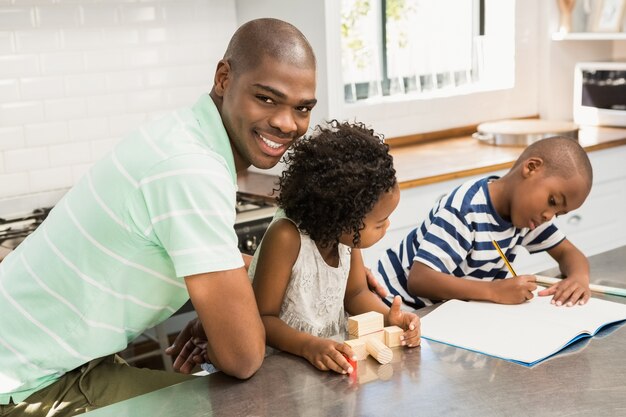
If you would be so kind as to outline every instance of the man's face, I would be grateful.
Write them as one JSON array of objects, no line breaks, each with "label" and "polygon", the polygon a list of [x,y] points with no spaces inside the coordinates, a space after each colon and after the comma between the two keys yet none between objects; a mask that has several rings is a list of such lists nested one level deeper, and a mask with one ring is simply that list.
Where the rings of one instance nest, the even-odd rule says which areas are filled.
[{"label": "man's face", "polygon": [[223,77],[220,85],[220,67],[217,75],[219,87],[214,90],[223,98],[221,111],[221,115],[232,145],[237,171],[244,169],[251,165],[263,169],[268,169],[277,164],[282,156],[292,143],[307,131],[310,120],[310,113],[316,102],[315,96],[316,80],[315,68],[301,68],[294,65],[265,58],[260,65],[242,73],[237,73],[230,70],[227,64],[222,64]]},{"label": "man's face", "polygon": [[567,179],[554,175],[547,176],[540,171],[536,175],[525,179],[515,191],[511,206],[511,222],[518,228],[530,228],[531,230],[556,216],[562,215],[581,206],[589,193],[589,187],[581,175],[577,174]]}]

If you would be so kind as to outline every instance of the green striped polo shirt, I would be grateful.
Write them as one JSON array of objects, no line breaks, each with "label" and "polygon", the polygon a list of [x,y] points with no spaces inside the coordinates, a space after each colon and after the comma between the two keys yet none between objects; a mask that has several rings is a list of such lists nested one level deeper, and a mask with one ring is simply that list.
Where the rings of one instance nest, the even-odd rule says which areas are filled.
[{"label": "green striped polo shirt", "polygon": [[106,158],[94,165],[51,211],[46,221],[0,264],[0,404],[22,401],[32,393],[49,385],[65,373],[93,359],[118,352],[145,330],[168,318],[189,299],[183,277],[195,274],[240,268],[243,264],[234,230],[236,189],[236,173],[230,143],[219,114],[210,96],[205,94],[193,107],[180,110],[160,120],[148,124],[120,142]]}]

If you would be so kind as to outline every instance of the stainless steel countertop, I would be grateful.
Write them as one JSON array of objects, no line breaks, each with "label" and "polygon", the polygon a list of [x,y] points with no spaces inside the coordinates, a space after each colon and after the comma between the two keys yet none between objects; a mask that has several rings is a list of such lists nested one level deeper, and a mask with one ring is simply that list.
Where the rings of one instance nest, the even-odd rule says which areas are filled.
[{"label": "stainless steel countertop", "polygon": [[[593,338],[583,339],[553,357],[530,368],[438,343],[422,340],[422,346],[414,349],[394,348],[394,360],[388,365],[380,365],[371,358],[358,362],[358,382],[349,377],[318,371],[303,359],[283,353],[266,358],[259,372],[248,381],[239,381],[220,373],[202,377],[91,412],[89,416],[253,416],[482,416],[626,416],[626,325],[608,327]],[[590,258],[592,282],[607,285],[626,287],[626,246]],[[624,297],[595,295],[601,298],[626,303]],[[544,275],[556,275],[559,271],[544,271]],[[417,311],[421,316],[433,308]]]}]

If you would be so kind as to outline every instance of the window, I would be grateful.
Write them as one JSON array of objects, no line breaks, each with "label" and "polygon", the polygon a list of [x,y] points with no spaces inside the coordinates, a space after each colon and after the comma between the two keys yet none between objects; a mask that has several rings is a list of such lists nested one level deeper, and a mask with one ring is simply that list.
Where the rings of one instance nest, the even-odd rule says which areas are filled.
[{"label": "window", "polygon": [[346,102],[403,94],[457,94],[464,91],[487,88],[482,76],[486,74],[484,66],[485,41],[484,30],[484,0],[341,0],[341,32],[342,70],[344,86],[344,98]]},{"label": "window", "polygon": [[329,59],[325,66],[328,82],[328,114],[334,118],[363,121],[388,138],[467,126],[495,119],[530,116],[538,113],[537,77],[539,66],[537,4],[506,0],[328,0],[325,2],[327,19],[326,42]]}]

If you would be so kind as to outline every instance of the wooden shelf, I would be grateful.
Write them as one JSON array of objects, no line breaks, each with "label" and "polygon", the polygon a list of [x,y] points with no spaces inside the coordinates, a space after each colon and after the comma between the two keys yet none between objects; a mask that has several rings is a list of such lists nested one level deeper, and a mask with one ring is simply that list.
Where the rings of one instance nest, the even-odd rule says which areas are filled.
[{"label": "wooden shelf", "polygon": [[573,33],[554,33],[552,36],[552,40],[557,41],[565,41],[570,40],[574,41],[587,40],[626,40],[626,32],[614,32],[616,33],[609,32],[605,33],[595,32],[577,32]]}]

